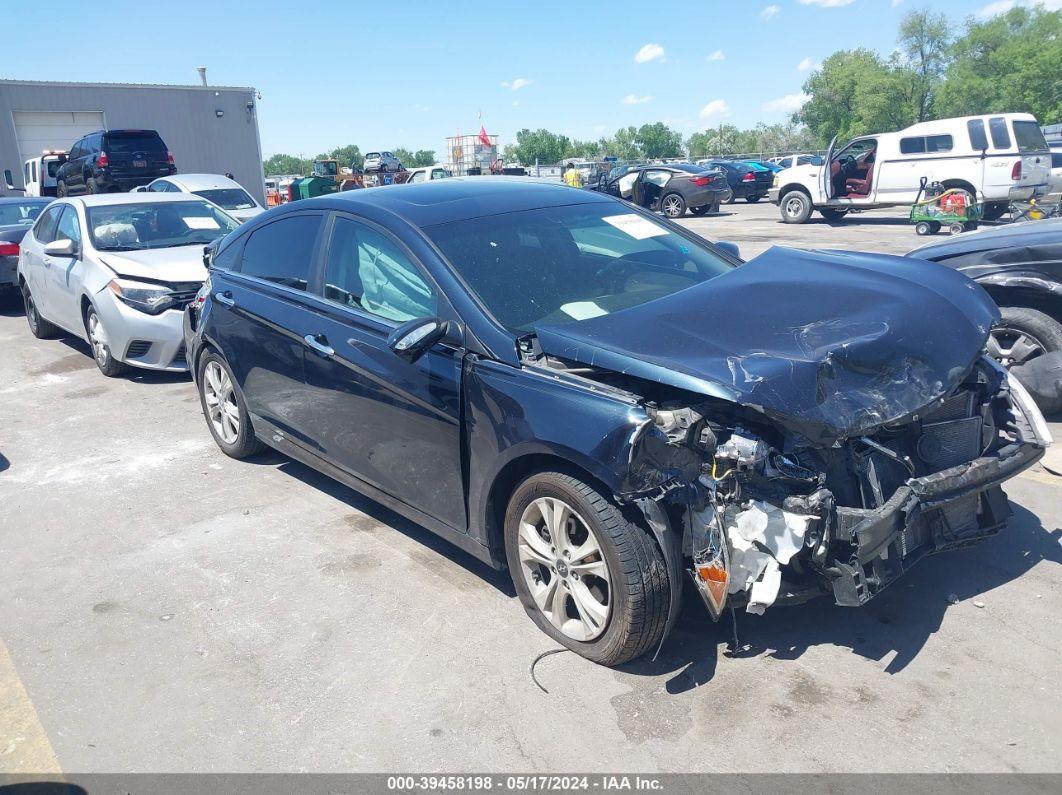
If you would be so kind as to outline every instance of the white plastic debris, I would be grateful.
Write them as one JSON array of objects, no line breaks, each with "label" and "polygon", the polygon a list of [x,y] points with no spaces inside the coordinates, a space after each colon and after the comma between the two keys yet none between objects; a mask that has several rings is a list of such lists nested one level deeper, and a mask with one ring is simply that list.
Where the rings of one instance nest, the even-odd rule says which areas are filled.
[{"label": "white plastic debris", "polygon": [[787,512],[777,507],[761,501],[752,501],[748,508],[736,514],[732,525],[727,528],[727,535],[731,550],[729,593],[751,590],[747,612],[761,614],[774,603],[781,585],[780,564],[785,565],[802,547],[810,517]]}]

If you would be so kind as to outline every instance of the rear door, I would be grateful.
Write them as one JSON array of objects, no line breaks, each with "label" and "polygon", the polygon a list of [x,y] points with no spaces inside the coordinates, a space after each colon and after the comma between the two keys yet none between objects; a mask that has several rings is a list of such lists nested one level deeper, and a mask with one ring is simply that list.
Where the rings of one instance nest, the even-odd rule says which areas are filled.
[{"label": "rear door", "polygon": [[1050,151],[1042,131],[1036,121],[1015,119],[1012,123],[1014,139],[1022,162],[1020,179],[1017,184],[1021,187],[1034,187],[1048,184],[1051,168]]},{"label": "rear door", "polygon": [[73,205],[63,205],[63,210],[57,224],[53,240],[71,240],[75,243],[78,253],[75,257],[57,257],[43,254],[47,284],[45,288],[49,310],[49,319],[67,329],[82,333],[82,323],[79,307],[79,291],[82,283],[85,266],[82,257],[82,232],[77,210]]},{"label": "rear door", "polygon": [[461,453],[461,378],[463,350],[443,341],[412,364],[399,357],[387,345],[388,336],[402,323],[418,317],[452,317],[452,312],[429,276],[411,252],[386,230],[360,217],[336,213],[331,221],[325,257],[320,309],[315,319],[314,342],[304,355],[309,402],[321,445],[329,461],[381,490],[458,530],[466,529]]},{"label": "rear door", "polygon": [[62,176],[68,190],[73,194],[77,193],[83,185],[82,173],[84,166],[84,157],[88,149],[87,143],[88,135],[75,143],[70,152],[68,160],[62,170]]},{"label": "rear door", "polygon": [[316,448],[314,429],[307,421],[310,414],[303,369],[304,338],[317,330],[315,302],[309,291],[319,251],[324,212],[307,211],[287,214],[252,231],[243,242],[235,268],[211,272],[212,296],[209,322],[242,391],[249,411],[278,431],[311,448]]},{"label": "rear door", "polygon": [[35,224],[22,240],[20,250],[21,272],[27,283],[38,311],[42,315],[50,321],[54,316],[49,309],[47,291],[48,276],[44,260],[43,247],[54,239],[56,225],[65,204],[52,204],[42,212]]}]

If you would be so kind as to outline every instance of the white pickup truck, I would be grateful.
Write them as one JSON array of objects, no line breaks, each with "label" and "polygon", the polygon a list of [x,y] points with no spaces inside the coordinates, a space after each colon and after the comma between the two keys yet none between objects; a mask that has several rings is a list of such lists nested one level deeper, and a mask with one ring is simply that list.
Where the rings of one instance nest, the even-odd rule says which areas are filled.
[{"label": "white pickup truck", "polygon": [[839,220],[852,210],[909,205],[916,202],[921,181],[942,183],[944,187],[965,190],[974,200],[985,204],[984,218],[991,221],[1003,215],[1010,201],[1046,194],[1052,158],[1039,124],[1031,114],[1010,113],[946,119],[920,123],[897,132],[860,136],[838,150],[835,137],[821,165],[800,165],[777,172],[769,199],[779,206],[784,223],[806,223],[815,210],[828,220]]}]

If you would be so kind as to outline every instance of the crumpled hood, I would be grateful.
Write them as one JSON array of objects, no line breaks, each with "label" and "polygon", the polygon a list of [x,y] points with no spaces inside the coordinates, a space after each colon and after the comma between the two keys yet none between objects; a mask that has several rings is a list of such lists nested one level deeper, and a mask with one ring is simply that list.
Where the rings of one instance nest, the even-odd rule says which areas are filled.
[{"label": "crumpled hood", "polygon": [[102,251],[98,253],[99,259],[119,275],[135,278],[144,278],[161,281],[174,282],[202,282],[207,278],[207,272],[203,262],[203,243],[186,246],[132,251],[112,252]]},{"label": "crumpled hood", "polygon": [[908,416],[956,387],[984,348],[989,329],[999,316],[997,308],[980,286],[954,270],[911,258],[845,252],[796,250],[776,247],[726,274],[674,294],[615,313],[566,324],[539,325],[536,329],[541,350],[551,355],[628,374],[753,407],[813,441],[826,444]]}]

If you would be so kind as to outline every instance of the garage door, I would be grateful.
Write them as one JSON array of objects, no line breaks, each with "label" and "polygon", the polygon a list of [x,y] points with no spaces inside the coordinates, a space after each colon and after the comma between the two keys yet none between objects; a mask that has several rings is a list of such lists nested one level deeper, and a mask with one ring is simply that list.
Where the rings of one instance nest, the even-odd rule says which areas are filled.
[{"label": "garage door", "polygon": [[105,128],[103,111],[14,111],[13,116],[17,141],[22,161],[38,155],[45,149],[57,149],[68,150],[76,140],[85,134]]}]

